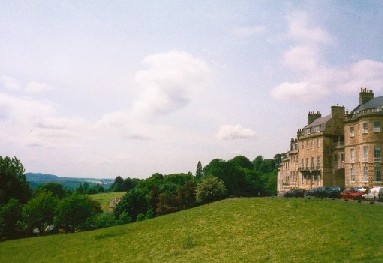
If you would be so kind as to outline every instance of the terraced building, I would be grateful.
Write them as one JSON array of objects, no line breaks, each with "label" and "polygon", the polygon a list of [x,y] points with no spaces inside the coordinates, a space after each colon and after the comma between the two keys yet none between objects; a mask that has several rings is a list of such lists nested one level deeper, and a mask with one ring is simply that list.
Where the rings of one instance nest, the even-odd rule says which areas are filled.
[{"label": "terraced building", "polygon": [[359,104],[352,112],[345,112],[344,106],[331,106],[331,114],[323,117],[320,112],[308,112],[308,125],[298,130],[296,138],[292,138],[290,142],[290,149],[284,156],[278,174],[278,193],[282,194],[290,189],[297,188],[309,189],[319,186],[337,186],[341,187],[358,186],[365,186],[370,187],[382,184],[381,150],[383,145],[383,134],[380,129],[383,121],[383,96],[375,97],[373,91],[363,88],[359,94]]}]

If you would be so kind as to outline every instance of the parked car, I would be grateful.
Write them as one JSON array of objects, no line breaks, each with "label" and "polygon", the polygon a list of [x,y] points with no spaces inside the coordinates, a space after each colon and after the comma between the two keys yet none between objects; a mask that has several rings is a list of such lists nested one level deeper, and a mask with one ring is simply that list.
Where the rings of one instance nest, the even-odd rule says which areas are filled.
[{"label": "parked car", "polygon": [[354,187],[357,191],[365,193],[367,193],[368,189],[369,188],[361,186],[358,186]]},{"label": "parked car", "polygon": [[366,195],[365,193],[362,197],[367,200],[373,201],[378,200],[383,200],[383,187],[374,187],[370,189]]},{"label": "parked car", "polygon": [[340,192],[340,197],[344,199],[361,200],[363,198],[364,192],[358,191],[358,189],[351,187],[349,187],[344,190],[345,191]]},{"label": "parked car", "polygon": [[338,187],[318,187],[314,189],[314,196],[318,198],[339,198],[340,196],[340,188]]},{"label": "parked car", "polygon": [[292,189],[290,190],[284,194],[284,197],[304,197],[305,190],[303,189]]},{"label": "parked car", "polygon": [[310,189],[306,191],[305,190],[304,197],[315,197],[315,194],[314,189]]}]

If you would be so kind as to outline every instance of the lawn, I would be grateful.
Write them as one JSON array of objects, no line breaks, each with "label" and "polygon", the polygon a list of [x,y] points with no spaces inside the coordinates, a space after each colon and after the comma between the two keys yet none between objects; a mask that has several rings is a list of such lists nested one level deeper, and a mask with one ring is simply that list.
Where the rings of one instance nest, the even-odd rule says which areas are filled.
[{"label": "lawn", "polygon": [[113,199],[117,197],[121,197],[127,193],[125,192],[107,192],[105,193],[100,193],[92,195],[90,195],[91,198],[96,201],[100,203],[101,205],[102,210],[105,212],[109,211],[109,202]]},{"label": "lawn", "polygon": [[383,262],[383,206],[336,200],[264,198],[230,199],[133,224],[73,234],[65,234],[10,241],[0,243],[0,262]]}]

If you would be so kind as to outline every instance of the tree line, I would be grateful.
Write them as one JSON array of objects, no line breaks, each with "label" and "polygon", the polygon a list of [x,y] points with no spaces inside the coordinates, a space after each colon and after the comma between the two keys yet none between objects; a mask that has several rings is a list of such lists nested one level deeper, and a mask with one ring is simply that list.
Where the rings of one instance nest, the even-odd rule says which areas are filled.
[{"label": "tree line", "polygon": [[277,169],[280,162],[280,155],[276,155],[273,159],[265,159],[259,155],[252,161],[243,156],[239,156],[227,161],[219,159],[214,159],[204,167],[198,162],[195,174],[187,173],[164,175],[157,173],[146,179],[127,178],[117,177],[108,191],[126,193],[111,213],[102,212],[100,204],[90,198],[89,194],[103,192],[104,189],[83,184],[74,191],[67,190],[57,183],[47,183],[38,187],[32,191],[29,187],[24,174],[24,167],[16,157],[0,157],[0,234],[1,240],[29,236],[35,233],[42,235],[47,233],[68,232],[73,232],[81,230],[88,230],[139,221],[174,212],[230,197],[246,197],[276,195]]}]

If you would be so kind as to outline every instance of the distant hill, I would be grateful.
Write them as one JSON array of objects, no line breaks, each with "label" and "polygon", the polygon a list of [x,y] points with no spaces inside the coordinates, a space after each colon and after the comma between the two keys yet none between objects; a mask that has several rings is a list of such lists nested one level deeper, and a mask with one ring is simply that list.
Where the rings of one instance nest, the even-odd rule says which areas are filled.
[{"label": "distant hill", "polygon": [[229,199],[140,222],[73,234],[62,234],[0,242],[0,262],[14,263],[27,262],[65,263],[80,262],[232,262],[383,262],[383,226],[382,222],[383,212],[382,206],[336,200],[271,198],[239,198]]},{"label": "distant hill", "polygon": [[26,179],[32,189],[36,188],[36,187],[45,183],[53,182],[61,184],[67,189],[72,190],[78,188],[80,184],[87,183],[91,186],[97,185],[98,184],[104,187],[105,190],[109,188],[113,183],[115,179],[109,179],[87,178],[64,177],[60,177],[52,174],[30,173],[26,173]]}]

